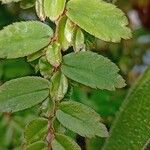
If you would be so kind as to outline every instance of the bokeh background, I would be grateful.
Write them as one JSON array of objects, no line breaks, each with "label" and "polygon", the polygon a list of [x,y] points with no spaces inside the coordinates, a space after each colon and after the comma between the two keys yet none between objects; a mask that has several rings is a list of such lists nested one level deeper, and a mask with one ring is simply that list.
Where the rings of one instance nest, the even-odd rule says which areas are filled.
[{"label": "bokeh background", "polygon": [[[78,84],[74,83],[70,90],[68,94],[68,98],[75,100],[90,106],[96,110],[102,117],[104,122],[109,129],[121,105],[127,94],[129,89],[136,81],[138,76],[143,73],[146,68],[150,65],[150,0],[107,0],[109,2],[113,2],[127,14],[133,33],[133,38],[127,41],[123,41],[119,44],[107,43],[97,39],[93,39],[93,37],[88,38],[91,43],[91,49],[111,59],[115,63],[119,66],[120,72],[126,81],[127,85],[124,89],[118,90],[111,92],[107,91],[93,90]],[[37,106],[29,110],[26,110],[19,113],[12,114],[0,114],[0,150],[18,150],[22,149],[20,145],[23,145],[23,130],[26,124],[35,118],[41,113]],[[0,60],[0,84],[1,84],[11,79],[29,75],[39,75],[39,72],[30,64],[26,62],[26,57],[21,59],[5,60]],[[2,5],[0,2],[0,29],[9,24],[20,21],[29,20],[38,20],[37,16],[36,16],[34,7],[26,10],[20,8],[20,3],[12,3],[8,5]],[[105,139],[98,138],[92,139],[86,139],[79,136],[69,131],[66,131],[68,135],[75,139],[82,148],[84,150],[100,150],[104,143]],[[53,25],[49,20],[45,20],[47,24]]]}]

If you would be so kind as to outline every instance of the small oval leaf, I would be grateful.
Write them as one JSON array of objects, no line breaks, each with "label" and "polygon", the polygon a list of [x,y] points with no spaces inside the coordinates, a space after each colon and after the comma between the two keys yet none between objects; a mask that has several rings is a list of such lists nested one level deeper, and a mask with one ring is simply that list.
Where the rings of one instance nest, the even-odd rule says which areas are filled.
[{"label": "small oval leaf", "polygon": [[36,0],[35,7],[36,13],[38,17],[39,17],[41,21],[45,21],[46,17],[44,9],[44,0]]},{"label": "small oval leaf", "polygon": [[27,146],[25,150],[47,150],[47,146],[45,142],[41,141],[37,141],[39,142],[36,142],[32,144],[31,144],[28,146]]},{"label": "small oval leaf", "polygon": [[70,0],[67,4],[67,16],[74,22],[79,26],[91,34],[100,39],[106,41],[118,42],[122,39],[120,38],[127,39],[131,38],[131,30],[127,27],[126,26],[128,23],[128,21],[126,17],[123,12],[114,5],[106,2],[102,0]]},{"label": "small oval leaf", "polygon": [[52,45],[49,45],[46,51],[46,57],[49,63],[56,68],[59,66],[62,60],[61,47],[59,43],[55,42],[56,43],[52,43]]},{"label": "small oval leaf", "polygon": [[71,53],[63,57],[63,63],[61,67],[63,73],[69,78],[75,81],[90,87],[94,88],[111,90],[115,90],[115,88],[120,88],[125,86],[126,85],[125,82],[122,77],[118,74],[119,70],[119,68],[113,63],[108,59],[104,57],[93,52],[87,51],[80,51],[82,52],[75,53]]},{"label": "small oval leaf", "polygon": [[58,19],[61,14],[63,13],[65,7],[66,1],[67,0],[44,0],[44,10],[46,14],[46,16],[50,18],[50,20],[54,21]]},{"label": "small oval leaf", "polygon": [[59,44],[60,42],[61,48],[64,52],[65,51],[69,48],[70,44],[67,39],[65,35],[65,29],[67,18],[68,17],[64,16],[59,20],[58,24],[58,28],[57,35]]},{"label": "small oval leaf", "polygon": [[21,8],[24,9],[28,9],[34,6],[36,1],[37,0],[21,0],[20,5]]},{"label": "small oval leaf", "polygon": [[94,136],[107,137],[108,135],[108,133],[106,127],[100,122],[101,120],[99,114],[98,114],[92,109],[80,103],[75,102],[71,101],[67,101],[69,102],[62,102],[59,106],[59,108],[56,113],[56,116],[60,123],[65,127],[77,133],[82,136],[89,137],[96,137]]},{"label": "small oval leaf", "polygon": [[65,75],[60,72],[56,72],[52,77],[51,80],[50,93],[51,97],[54,101],[58,101],[62,100],[67,92],[68,88],[68,80],[65,76]]},{"label": "small oval leaf", "polygon": [[49,79],[50,79],[53,73],[53,66],[47,61],[46,57],[42,56],[44,57],[41,57],[39,60],[39,64],[38,62],[40,72],[43,77],[44,75],[44,78]]},{"label": "small oval leaf", "polygon": [[55,150],[81,150],[81,149],[78,145],[78,144],[73,141],[74,140],[69,137],[65,135],[56,133],[55,136],[55,138],[52,142],[52,149]]},{"label": "small oval leaf", "polygon": [[86,48],[85,44],[85,40],[84,35],[81,29],[79,28],[77,28],[74,39],[74,42],[73,47],[75,52],[78,52],[82,50],[83,51],[85,51],[85,46]]},{"label": "small oval leaf", "polygon": [[51,39],[53,35],[53,32],[51,28],[47,25],[37,21],[26,21],[28,22],[23,22],[15,23],[6,27],[2,30],[0,32],[0,58],[14,58],[23,57],[34,53],[38,51],[43,48],[49,44]]},{"label": "small oval leaf", "polygon": [[40,118],[33,120],[26,126],[24,134],[26,141],[28,144],[31,143],[33,143],[40,140],[43,140],[46,135],[46,134],[48,130],[48,120],[47,120],[43,118]]},{"label": "small oval leaf", "polygon": [[29,108],[40,103],[46,99],[49,95],[49,81],[43,78],[37,77],[21,77],[23,78],[14,79],[7,82],[3,84],[0,88],[0,112],[15,112]]}]

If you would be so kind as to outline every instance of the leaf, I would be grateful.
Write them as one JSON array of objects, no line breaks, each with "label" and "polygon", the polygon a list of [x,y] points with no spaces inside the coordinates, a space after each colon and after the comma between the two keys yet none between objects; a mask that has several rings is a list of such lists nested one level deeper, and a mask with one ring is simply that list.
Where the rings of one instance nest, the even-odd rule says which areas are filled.
[{"label": "leaf", "polygon": [[143,149],[149,139],[150,135],[150,118],[149,114],[150,114],[150,86],[150,69],[148,69],[144,74],[138,81],[131,89],[121,108],[119,113],[112,127],[110,137],[107,141],[103,149],[104,150],[114,150],[119,149],[124,150],[131,149],[135,150],[139,150]]},{"label": "leaf", "polygon": [[69,43],[71,43],[73,39],[76,27],[76,25],[69,19],[67,19],[64,32],[66,38]]},{"label": "leaf", "polygon": [[3,84],[0,88],[0,112],[15,112],[23,110],[31,107],[40,103],[46,99],[49,95],[49,85],[50,83],[45,79],[38,77],[24,77],[16,79],[7,82]]},{"label": "leaf", "polygon": [[107,137],[108,135],[108,133],[106,127],[101,123],[100,122],[101,120],[99,114],[98,114],[92,109],[80,103],[75,102],[71,101],[67,102],[63,102],[59,105],[59,109],[57,110],[56,115],[57,118],[63,126],[74,132],[75,132],[82,136],[89,137],[89,138],[92,137],[98,136],[103,137]]},{"label": "leaf", "polygon": [[58,28],[57,35],[59,44],[60,42],[61,48],[63,51],[64,51],[68,49],[70,45],[70,44],[67,39],[65,35],[65,29],[67,18],[68,17],[64,16],[59,20],[58,24]]},{"label": "leaf", "polygon": [[85,42],[84,44],[85,40],[84,35],[81,29],[79,28],[77,28],[74,40],[74,45],[73,45],[75,53],[76,52],[80,52],[78,51],[84,50],[85,52]]},{"label": "leaf", "polygon": [[38,59],[44,55],[45,53],[45,51],[41,50],[39,51],[38,51],[32,54],[27,56],[27,61],[30,62],[34,61]]},{"label": "leaf", "polygon": [[32,144],[31,144],[28,146],[27,147],[25,150],[47,150],[46,143],[42,141],[37,141],[39,142],[36,142]]},{"label": "leaf", "polygon": [[47,25],[37,21],[26,21],[28,22],[23,22],[15,23],[6,27],[2,30],[0,32],[0,58],[14,58],[23,57],[29,55],[38,51],[48,45],[53,35],[53,32],[51,28]]},{"label": "leaf", "polygon": [[73,80],[88,86],[94,88],[111,90],[115,90],[115,88],[121,88],[125,86],[125,83],[122,77],[118,74],[119,70],[117,66],[108,59],[102,56],[95,53],[88,51],[84,51],[86,52],[71,53],[63,57],[63,63],[61,69],[64,74],[69,78]]},{"label": "leaf", "polygon": [[37,118],[39,119],[32,120],[26,127],[24,133],[25,138],[28,144],[31,143],[33,143],[40,140],[43,140],[46,135],[46,134],[48,131],[48,120],[47,120],[43,118]]},{"label": "leaf", "polygon": [[61,47],[59,43],[55,42],[56,43],[52,43],[52,45],[49,45],[46,51],[46,57],[49,63],[56,68],[59,66],[62,60]]},{"label": "leaf", "polygon": [[55,21],[56,21],[63,12],[65,7],[66,0],[44,0],[44,10],[46,14],[46,16],[50,18],[50,20]]},{"label": "leaf", "polygon": [[51,98],[55,101],[59,101],[63,99],[68,90],[68,81],[64,74],[61,73],[61,72],[57,72],[52,76],[51,81],[50,92]]},{"label": "leaf", "polygon": [[49,98],[48,98],[44,101],[43,102],[40,107],[40,116],[42,116],[46,118],[50,118],[49,117],[54,111],[55,104],[53,100]]},{"label": "leaf", "polygon": [[49,65],[49,63],[46,58],[46,57],[43,56],[43,57],[39,59],[39,67],[41,75],[45,77],[43,78],[47,78],[48,79],[52,76],[53,72],[53,65],[52,67],[50,63]]},{"label": "leaf", "polygon": [[76,1],[72,0],[67,3],[67,16],[75,23],[86,31],[98,38],[105,41],[119,42],[122,39],[120,38],[127,39],[131,38],[131,30],[125,25],[128,25],[128,21],[126,17],[123,12],[114,5],[103,1],[101,0],[74,0]]},{"label": "leaf", "polygon": [[55,150],[81,150],[81,148],[76,144],[78,143],[76,143],[69,137],[65,135],[56,133],[55,138],[52,142],[52,149]]},{"label": "leaf", "polygon": [[45,21],[46,17],[44,10],[44,0],[36,0],[35,7],[36,13],[38,17],[39,17],[41,21]]},{"label": "leaf", "polygon": [[22,0],[0,0],[3,4],[5,4],[13,2],[18,2]]},{"label": "leaf", "polygon": [[20,5],[21,8],[24,9],[28,9],[34,6],[36,1],[37,0],[21,0]]}]

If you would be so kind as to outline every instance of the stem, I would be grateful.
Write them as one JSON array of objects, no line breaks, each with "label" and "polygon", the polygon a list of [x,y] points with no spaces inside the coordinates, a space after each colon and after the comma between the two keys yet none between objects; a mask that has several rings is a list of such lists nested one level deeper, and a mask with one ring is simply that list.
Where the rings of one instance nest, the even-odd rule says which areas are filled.
[{"label": "stem", "polygon": [[54,130],[52,126],[52,119],[48,121],[48,134],[46,138],[48,143],[48,150],[52,150],[52,148],[51,144],[54,138]]}]

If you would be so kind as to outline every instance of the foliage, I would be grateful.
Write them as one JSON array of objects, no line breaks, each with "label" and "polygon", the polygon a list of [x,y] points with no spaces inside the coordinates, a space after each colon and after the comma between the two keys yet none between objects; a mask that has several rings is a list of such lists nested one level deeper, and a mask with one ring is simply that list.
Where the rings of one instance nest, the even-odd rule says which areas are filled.
[{"label": "foliage", "polygon": [[[37,149],[70,150],[79,150],[81,149],[75,141],[74,136],[70,137],[68,136],[67,132],[71,132],[87,138],[98,137],[108,137],[108,132],[100,115],[91,108],[81,103],[69,100],[69,95],[72,84],[77,83],[82,84],[91,88],[114,91],[117,88],[121,88],[126,85],[124,80],[120,74],[119,76],[119,68],[110,59],[91,51],[89,39],[98,38],[104,41],[113,42],[120,42],[121,39],[129,39],[131,36],[131,30],[127,27],[128,21],[124,13],[114,5],[101,0],[74,0],[65,1],[67,0],[42,0],[31,1],[25,0],[20,0],[20,8],[25,9],[35,7],[37,15],[41,21],[24,21],[14,23],[3,28],[0,32],[0,58],[5,59],[11,59],[23,57],[35,68],[35,72],[39,74],[35,76],[28,76],[15,79],[5,82],[0,88],[0,111],[8,115],[28,109],[34,106],[38,108],[37,111],[39,113],[34,120],[32,119],[25,128],[24,133],[23,148],[27,150]],[[44,23],[47,17],[53,26],[50,26]],[[10,0],[2,0],[2,3],[19,2]]]}]

